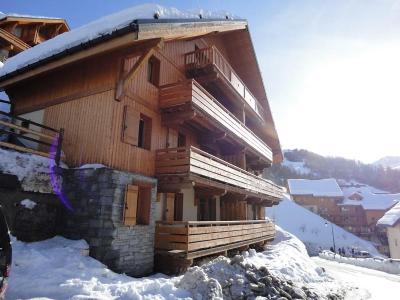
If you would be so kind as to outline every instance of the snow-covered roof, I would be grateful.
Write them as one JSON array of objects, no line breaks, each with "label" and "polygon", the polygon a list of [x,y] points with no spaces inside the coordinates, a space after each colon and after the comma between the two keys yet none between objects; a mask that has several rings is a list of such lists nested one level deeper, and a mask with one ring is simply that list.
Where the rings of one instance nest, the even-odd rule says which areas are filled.
[{"label": "snow-covered roof", "polygon": [[0,12],[0,20],[1,20],[8,17],[21,18],[32,18],[37,19],[35,18],[41,19],[58,20],[64,20],[64,19],[57,17],[41,16],[29,15],[25,14],[7,13]]},{"label": "snow-covered roof", "polygon": [[310,195],[322,197],[343,197],[342,191],[334,178],[330,178],[326,179],[315,180],[301,179],[288,179],[288,185],[290,194],[295,195]]},{"label": "snow-covered roof", "polygon": [[[116,13],[106,16],[68,32],[63,33],[36,46],[28,49],[8,59],[4,66],[0,70],[0,78],[17,70],[61,53],[64,51],[104,36],[111,35],[123,29],[133,25],[135,21],[145,19],[160,23],[160,19],[168,20],[187,19],[200,21],[200,14],[202,19],[215,19],[222,20],[233,19],[232,15],[226,12],[213,12],[201,10],[193,11],[181,11],[175,8],[169,8],[153,4],[145,4],[132,7]],[[158,19],[153,18],[157,13]]]},{"label": "snow-covered roof", "polygon": [[378,220],[377,225],[388,226],[393,226],[397,224],[400,220],[400,202],[397,203],[397,204],[388,211],[387,211],[383,217]]},{"label": "snow-covered roof", "polygon": [[[400,201],[400,194],[392,194],[382,190],[377,189],[373,187],[366,185],[355,187],[342,187],[343,193],[345,198],[340,205],[360,205],[366,210],[386,210],[390,208],[395,204]],[[357,193],[362,196],[362,200],[352,200],[348,198],[356,192]]]}]

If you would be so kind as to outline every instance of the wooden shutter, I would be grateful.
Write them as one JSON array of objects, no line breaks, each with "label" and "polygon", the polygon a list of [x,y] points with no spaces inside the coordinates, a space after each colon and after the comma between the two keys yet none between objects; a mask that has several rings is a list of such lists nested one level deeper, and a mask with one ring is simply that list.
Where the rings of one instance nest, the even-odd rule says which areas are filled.
[{"label": "wooden shutter", "polygon": [[138,144],[139,123],[140,119],[140,112],[137,111],[133,108],[129,106],[125,106],[124,109],[124,113],[122,131],[122,141],[129,144],[137,146]]},{"label": "wooden shutter", "polygon": [[125,204],[124,215],[123,220],[124,218],[124,224],[129,226],[134,225],[136,225],[137,219],[136,221],[137,207],[138,193],[139,191],[138,186],[134,185],[127,185],[126,189],[125,198]]},{"label": "wooden shutter", "polygon": [[171,222],[174,221],[174,210],[175,194],[173,193],[167,193],[166,196],[166,220],[167,222]]}]

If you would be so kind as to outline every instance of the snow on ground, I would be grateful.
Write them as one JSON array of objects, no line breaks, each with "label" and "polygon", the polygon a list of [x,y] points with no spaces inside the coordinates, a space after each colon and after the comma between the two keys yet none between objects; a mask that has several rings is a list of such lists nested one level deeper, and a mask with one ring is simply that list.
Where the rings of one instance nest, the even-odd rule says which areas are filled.
[{"label": "snow on ground", "polygon": [[[279,205],[266,209],[267,216],[283,229],[293,234],[301,240],[306,246],[310,254],[315,255],[321,250],[328,249],[333,246],[331,227],[330,223],[328,221],[328,226],[325,226],[326,220],[292,201],[286,193]],[[332,224],[334,231],[336,247],[345,248],[348,253],[353,249],[368,251],[372,255],[380,256],[381,255],[375,247],[369,242],[358,237],[338,226]]]},{"label": "snow on ground", "polygon": [[386,259],[366,258],[362,258],[344,257],[333,253],[329,251],[325,251],[321,253],[320,252],[319,257],[329,260],[345,263],[366,268],[377,270],[392,274],[400,275],[400,260]]},{"label": "snow on ground", "polygon": [[73,47],[88,42],[97,38],[111,34],[116,31],[129,26],[134,21],[138,19],[154,19],[154,14],[157,13],[160,19],[199,19],[199,14],[201,14],[203,19],[212,18],[223,19],[227,16],[231,18],[231,14],[224,12],[211,12],[202,10],[192,11],[181,11],[172,7],[165,7],[154,4],[143,4],[123,10],[114,14],[106,16],[80,27],[64,33],[22,52],[15,56],[8,59],[3,68],[0,69],[0,77],[21,68],[55,55]]},{"label": "snow on ground", "polygon": [[348,287],[345,299],[348,300],[392,300],[399,299],[398,292],[400,285],[400,276],[390,274],[383,272],[360,267],[323,259],[319,257],[313,257],[312,260],[321,267],[325,269],[327,273],[338,281],[348,285]]},{"label": "snow on ground", "polygon": [[[73,241],[58,236],[42,242],[28,243],[13,240],[13,261],[7,297],[11,299],[30,299],[42,297],[52,299],[206,299],[207,295],[222,299],[250,293],[249,283],[245,269],[238,264],[232,264],[230,258],[222,257],[207,261],[203,265],[190,268],[183,276],[169,277],[159,274],[153,276],[137,279],[121,274],[116,274],[96,260],[86,255],[88,246],[83,240]],[[338,285],[313,262],[308,255],[303,244],[291,234],[277,228],[277,240],[262,253],[257,253],[253,250],[243,252],[244,263],[253,265],[257,267],[266,266],[273,275],[291,280],[299,286],[308,285],[310,289],[323,295],[333,292],[338,292],[343,286]]]},{"label": "snow on ground", "polygon": [[54,193],[54,188],[59,185],[58,177],[54,176],[52,168],[54,165],[54,160],[44,157],[27,153],[23,153],[11,150],[0,149],[0,173],[16,175],[21,183],[22,189],[25,191],[30,191],[44,193]]},{"label": "snow on ground", "polygon": [[117,274],[111,271],[105,266],[96,260],[81,253],[89,247],[85,241],[71,241],[59,236],[42,242],[26,243],[13,240],[13,261],[7,296],[8,299],[31,299],[40,297],[60,300],[65,299],[181,299],[191,297],[190,292],[175,287],[175,283],[179,282],[179,277],[171,278],[160,275],[140,279],[136,279],[122,274]]},{"label": "snow on ground", "polygon": [[333,197],[343,197],[343,193],[338,184],[335,178],[329,178],[325,179],[314,180],[302,179],[287,179],[289,190],[292,195],[312,195],[316,197],[320,196]]}]

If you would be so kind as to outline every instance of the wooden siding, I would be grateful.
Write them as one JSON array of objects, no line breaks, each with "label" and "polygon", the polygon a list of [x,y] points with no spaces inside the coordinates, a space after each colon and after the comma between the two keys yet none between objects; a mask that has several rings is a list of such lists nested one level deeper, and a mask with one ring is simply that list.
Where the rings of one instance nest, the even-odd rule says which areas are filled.
[{"label": "wooden siding", "polygon": [[[159,88],[147,81],[147,61],[142,64],[133,78],[127,82],[127,91],[119,101],[115,101],[115,89],[121,76],[130,70],[147,49],[145,43],[134,47],[121,49],[92,57],[60,68],[28,80],[7,90],[12,99],[14,112],[18,114],[35,111],[44,108],[44,124],[56,128],[65,128],[65,133],[63,150],[66,157],[66,163],[72,167],[79,166],[86,163],[101,163],[113,168],[154,176],[155,168],[155,150],[177,146],[178,127],[168,128],[162,124],[159,105]],[[185,80],[184,71],[185,67],[184,54],[193,50],[197,44],[200,48],[216,44],[222,53],[228,52],[223,43],[218,43],[219,38],[209,39],[195,39],[188,41],[181,40],[166,42],[161,50],[157,50],[154,54],[160,61],[160,85],[165,85]],[[152,134],[150,151],[122,142],[123,115],[125,105],[152,119]],[[187,145],[198,145],[197,135],[189,128],[178,128],[185,135]]]}]

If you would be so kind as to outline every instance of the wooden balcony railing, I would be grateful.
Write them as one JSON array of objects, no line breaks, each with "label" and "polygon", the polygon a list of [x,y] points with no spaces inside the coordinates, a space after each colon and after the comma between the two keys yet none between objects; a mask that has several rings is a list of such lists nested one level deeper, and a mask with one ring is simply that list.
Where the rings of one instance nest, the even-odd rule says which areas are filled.
[{"label": "wooden balcony railing", "polygon": [[157,150],[156,155],[156,177],[176,175],[185,176],[194,181],[202,179],[210,180],[228,190],[260,198],[273,199],[281,199],[283,193],[282,188],[270,181],[257,176],[206,152],[192,146],[187,148],[186,147]]},{"label": "wooden balcony railing", "polygon": [[198,83],[194,80],[187,80],[189,81],[180,82],[163,86],[160,89],[160,109],[170,109],[181,106],[185,104],[190,104],[192,108],[204,115],[224,132],[238,140],[248,148],[253,149],[256,153],[267,161],[272,162],[272,151],[263,141],[221,104]]},{"label": "wooden balcony railing", "polygon": [[18,151],[30,153],[54,159],[57,166],[59,165],[62,158],[62,143],[64,130],[62,129],[58,130],[30,120],[1,111],[0,112],[0,138],[0,146]]},{"label": "wooden balcony railing", "polygon": [[186,71],[200,70],[212,65],[216,67],[227,80],[234,88],[236,91],[245,101],[259,116],[263,116],[263,108],[247,87],[217,48],[213,46],[201,49],[191,52],[185,54],[185,67]]},{"label": "wooden balcony railing", "polygon": [[242,221],[189,221],[167,222],[157,222],[156,226],[155,245],[156,251],[169,251],[188,259],[209,255],[220,252],[273,239],[275,235],[275,224],[266,220],[244,220]]}]

